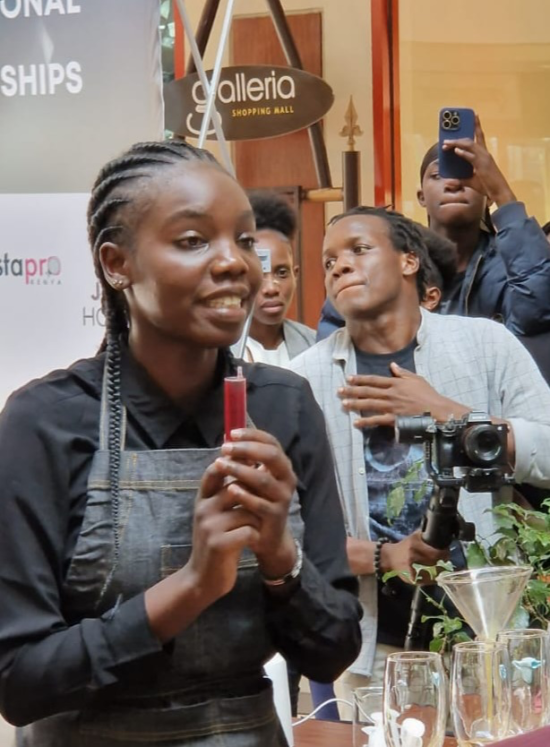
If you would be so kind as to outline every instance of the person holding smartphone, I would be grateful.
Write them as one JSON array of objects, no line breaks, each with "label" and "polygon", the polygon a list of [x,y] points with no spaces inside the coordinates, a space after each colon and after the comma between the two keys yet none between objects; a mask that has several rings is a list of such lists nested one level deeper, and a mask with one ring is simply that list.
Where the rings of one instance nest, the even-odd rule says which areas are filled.
[{"label": "person holding smartphone", "polygon": [[18,728],[18,747],[117,747],[135,745],[286,747],[287,743],[275,713],[270,681],[264,677],[263,664],[277,651],[308,677],[331,682],[358,654],[360,641],[357,583],[347,565],[345,531],[323,418],[306,381],[286,370],[240,362],[247,381],[249,427],[231,432],[231,441],[224,443],[223,381],[237,370],[229,348],[240,336],[262,280],[260,260],[255,251],[255,219],[245,192],[209,153],[180,141],[141,143],[103,167],[92,190],[88,213],[89,236],[107,322],[106,343],[101,353],[29,384],[11,396],[0,418],[0,476],[3,516],[0,538],[0,713]]},{"label": "person holding smartphone", "polygon": [[[441,313],[490,318],[501,321],[517,336],[529,336],[550,330],[550,251],[544,233],[535,219],[528,217],[524,204],[519,201],[487,148],[479,117],[475,116],[475,137],[452,139],[452,133],[427,151],[420,168],[420,186],[417,195],[420,204],[426,209],[429,227],[435,233],[452,241],[457,246],[458,258],[457,272],[451,285],[445,292],[439,309]],[[439,155],[442,150],[452,152],[472,167],[473,175],[467,179],[440,175]],[[489,215],[488,207],[495,204],[496,210]]]}]

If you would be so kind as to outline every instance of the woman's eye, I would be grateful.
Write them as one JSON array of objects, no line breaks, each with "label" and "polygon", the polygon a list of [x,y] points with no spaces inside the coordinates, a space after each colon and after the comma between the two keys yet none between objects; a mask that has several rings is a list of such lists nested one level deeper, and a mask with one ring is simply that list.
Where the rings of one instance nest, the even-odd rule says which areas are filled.
[{"label": "woman's eye", "polygon": [[334,258],[330,258],[325,261],[324,266],[325,271],[331,270],[335,263],[335,259]]},{"label": "woman's eye", "polygon": [[178,240],[177,243],[180,248],[191,250],[203,248],[208,242],[203,237],[196,235],[189,235],[191,236],[186,236]]},{"label": "woman's eye", "polygon": [[238,239],[239,245],[248,250],[254,250],[257,242],[254,236],[243,236]]},{"label": "woman's eye", "polygon": [[430,178],[435,180],[439,180],[440,176],[438,172],[433,172],[430,176]]},{"label": "woman's eye", "polygon": [[281,279],[284,279],[289,277],[290,273],[290,271],[286,268],[281,268],[276,272],[276,276]]},{"label": "woman's eye", "polygon": [[367,245],[355,245],[353,248],[353,253],[359,255],[364,253],[368,251],[371,247]]}]

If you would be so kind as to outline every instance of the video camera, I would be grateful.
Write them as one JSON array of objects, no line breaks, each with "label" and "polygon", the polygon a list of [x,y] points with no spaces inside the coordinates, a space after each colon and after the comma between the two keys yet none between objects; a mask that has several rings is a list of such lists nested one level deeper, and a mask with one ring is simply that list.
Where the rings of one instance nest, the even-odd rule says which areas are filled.
[{"label": "video camera", "polygon": [[398,417],[395,425],[396,440],[403,443],[425,443],[426,466],[428,473],[435,483],[442,487],[462,487],[471,492],[492,491],[512,482],[512,476],[507,457],[507,440],[508,426],[504,424],[494,424],[485,413],[473,411],[460,419],[452,418],[444,422],[437,422],[429,415]]}]

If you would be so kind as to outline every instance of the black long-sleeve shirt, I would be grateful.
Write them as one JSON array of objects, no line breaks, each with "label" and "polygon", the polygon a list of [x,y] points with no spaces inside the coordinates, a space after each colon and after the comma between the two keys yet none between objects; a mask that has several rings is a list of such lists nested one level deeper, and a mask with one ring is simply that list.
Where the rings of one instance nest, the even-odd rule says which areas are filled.
[{"label": "black long-sleeve shirt", "polygon": [[[163,647],[149,629],[143,594],[125,601],[101,617],[69,625],[64,617],[60,592],[77,541],[86,505],[87,481],[93,456],[99,445],[99,415],[104,356],[100,355],[29,384],[11,397],[0,417],[0,488],[2,512],[0,532],[0,710],[11,723],[24,724],[57,712],[81,708],[96,691],[119,680],[126,664],[151,656],[168,657],[171,647]],[[298,479],[298,489],[305,528],[303,569],[298,587],[287,600],[266,594],[268,627],[276,647],[299,671],[316,680],[330,681],[355,659],[360,649],[359,606],[355,597],[358,586],[347,565],[344,528],[323,418],[306,381],[289,372],[263,365],[244,366],[248,384],[248,412],[256,427],[274,434],[291,460]],[[122,398],[128,413],[126,448],[133,450],[218,446],[223,440],[223,376],[235,366],[229,356],[221,355],[214,388],[191,412],[182,412],[154,383],[126,351],[122,367]]]}]

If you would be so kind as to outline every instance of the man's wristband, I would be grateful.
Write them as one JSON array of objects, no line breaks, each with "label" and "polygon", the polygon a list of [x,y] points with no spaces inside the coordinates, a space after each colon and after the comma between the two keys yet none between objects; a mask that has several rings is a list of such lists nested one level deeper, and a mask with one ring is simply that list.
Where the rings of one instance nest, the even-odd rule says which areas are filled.
[{"label": "man's wristband", "polygon": [[265,585],[272,587],[277,587],[284,586],[299,577],[303,564],[303,552],[300,544],[295,538],[296,554],[296,560],[291,570],[283,576],[279,578],[266,578],[262,573],[262,580]]},{"label": "man's wristband", "polygon": [[381,554],[382,546],[391,541],[387,538],[382,537],[377,540],[374,551],[374,574],[377,579],[381,581],[383,576],[380,565],[381,559]]}]

